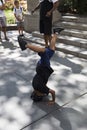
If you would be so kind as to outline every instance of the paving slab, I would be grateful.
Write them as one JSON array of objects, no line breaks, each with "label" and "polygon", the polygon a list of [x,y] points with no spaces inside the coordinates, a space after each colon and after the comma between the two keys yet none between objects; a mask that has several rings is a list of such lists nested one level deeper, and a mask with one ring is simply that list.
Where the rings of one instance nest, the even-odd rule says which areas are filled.
[{"label": "paving slab", "polygon": [[[30,97],[32,90],[32,79],[35,73],[35,66],[39,58],[39,56],[35,53],[29,50],[24,51],[22,52],[19,47],[17,42],[17,38],[18,34],[17,31],[12,31],[7,33],[10,39],[9,43],[3,40],[3,41],[0,45],[0,130],[19,130],[24,127],[24,130],[42,130],[46,129],[51,130],[87,130],[87,96],[86,94],[74,101],[71,99],[76,99],[79,95],[84,93],[87,92],[87,60],[80,59],[70,55],[66,55],[62,53],[56,51],[56,52],[51,61],[52,66],[54,70],[54,72],[49,79],[48,86],[56,91],[56,101],[54,105],[50,106],[48,106],[46,102],[34,103],[33,102],[30,98]],[[68,101],[72,101],[71,102],[60,109],[62,105],[68,102]]]},{"label": "paving slab", "polygon": [[[51,130],[49,129],[54,130],[80,130],[78,129],[82,130],[86,130],[87,128],[86,122],[87,123],[86,119],[83,115],[83,114],[79,112],[74,109],[70,108],[65,108],[60,111],[56,111],[43,119],[42,119],[36,123],[31,125],[32,126],[30,126],[24,129],[27,130],[32,130],[30,129],[34,130],[38,130],[42,129],[42,130],[46,129]],[[84,129],[83,127],[84,125]]]}]

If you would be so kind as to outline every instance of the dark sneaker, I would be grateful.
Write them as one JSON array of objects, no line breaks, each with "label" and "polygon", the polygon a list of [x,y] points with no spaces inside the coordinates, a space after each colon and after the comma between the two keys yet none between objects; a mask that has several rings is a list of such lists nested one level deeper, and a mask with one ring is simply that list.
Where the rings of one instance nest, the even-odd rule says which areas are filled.
[{"label": "dark sneaker", "polygon": [[23,38],[23,37],[19,35],[18,38],[18,42],[20,47],[22,51],[26,49],[26,47],[25,47],[27,43]]},{"label": "dark sneaker", "polygon": [[54,28],[53,31],[53,33],[56,33],[61,34],[59,33],[65,29],[63,28],[61,28],[57,27],[59,28]]}]

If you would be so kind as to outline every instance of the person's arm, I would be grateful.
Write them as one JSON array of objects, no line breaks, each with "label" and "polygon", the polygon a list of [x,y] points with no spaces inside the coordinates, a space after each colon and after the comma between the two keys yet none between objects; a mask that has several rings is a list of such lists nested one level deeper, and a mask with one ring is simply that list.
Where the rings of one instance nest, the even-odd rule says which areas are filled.
[{"label": "person's arm", "polygon": [[17,16],[16,16],[15,12],[14,14],[15,18],[19,21],[21,21],[21,19]]},{"label": "person's arm", "polygon": [[22,17],[21,21],[25,20],[24,19],[24,11],[23,7],[21,7],[22,9]]},{"label": "person's arm", "polygon": [[37,10],[40,8],[40,2],[34,9],[33,11],[32,9],[32,14]]},{"label": "person's arm", "polygon": [[3,4],[0,6],[0,10],[4,10],[5,8],[5,4]]},{"label": "person's arm", "polygon": [[53,99],[48,101],[48,105],[51,105],[55,103],[55,91],[51,89],[49,91],[50,95],[51,93],[52,98]]},{"label": "person's arm", "polygon": [[16,12],[16,8],[14,8],[13,12],[16,19],[17,20],[21,22],[22,21],[22,17],[18,17],[21,15],[17,16]]},{"label": "person's arm", "polygon": [[44,52],[46,50],[44,49],[46,48],[37,46],[30,44],[26,44],[26,48],[28,48],[32,50],[32,51],[39,52]]},{"label": "person's arm", "polygon": [[53,8],[47,12],[46,16],[49,17],[52,13],[55,9],[56,10],[59,4],[59,1],[57,1],[53,3]]}]

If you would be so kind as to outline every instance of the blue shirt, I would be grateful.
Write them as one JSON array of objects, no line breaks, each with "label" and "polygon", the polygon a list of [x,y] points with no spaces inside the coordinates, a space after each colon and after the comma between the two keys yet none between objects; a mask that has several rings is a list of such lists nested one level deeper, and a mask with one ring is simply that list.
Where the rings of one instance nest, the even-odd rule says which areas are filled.
[{"label": "blue shirt", "polygon": [[36,65],[41,65],[45,66],[50,67],[50,60],[54,53],[54,50],[49,49],[51,48],[46,48],[45,52],[39,52],[38,55],[42,58],[37,62],[39,63]]}]

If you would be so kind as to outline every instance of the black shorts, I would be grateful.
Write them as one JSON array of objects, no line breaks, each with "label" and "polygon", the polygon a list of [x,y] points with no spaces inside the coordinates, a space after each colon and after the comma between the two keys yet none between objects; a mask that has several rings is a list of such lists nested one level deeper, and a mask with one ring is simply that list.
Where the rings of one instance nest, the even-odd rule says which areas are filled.
[{"label": "black shorts", "polygon": [[40,92],[44,94],[47,94],[48,96],[49,92],[49,88],[48,88],[43,80],[43,79],[40,75],[36,74],[33,79],[32,85],[34,89],[34,90],[38,90]]},{"label": "black shorts", "polygon": [[40,20],[40,33],[44,33],[46,35],[51,35],[52,33],[52,19],[50,18],[45,18],[44,20]]},{"label": "black shorts", "polygon": [[17,24],[18,29],[19,28],[23,28],[24,26],[24,22],[16,22]]}]

